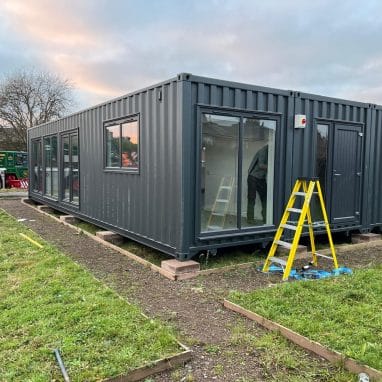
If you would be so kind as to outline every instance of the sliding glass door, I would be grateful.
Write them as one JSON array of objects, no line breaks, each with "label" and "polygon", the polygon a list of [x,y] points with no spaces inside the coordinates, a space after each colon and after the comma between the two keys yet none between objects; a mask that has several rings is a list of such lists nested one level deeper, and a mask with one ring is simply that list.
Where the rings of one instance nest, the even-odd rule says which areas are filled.
[{"label": "sliding glass door", "polygon": [[62,199],[63,201],[77,205],[79,204],[79,150],[78,133],[76,132],[66,134],[62,135],[61,143],[62,151]]},{"label": "sliding glass door", "polygon": [[32,140],[31,149],[31,172],[30,176],[32,189],[35,192],[42,193],[42,187],[43,183],[42,178],[42,142],[40,138]]},{"label": "sliding glass door", "polygon": [[201,178],[200,183],[200,226],[201,232],[213,232],[227,230],[237,230],[250,227],[269,225],[273,225],[273,199],[274,181],[276,120],[257,117],[212,113],[201,113],[201,138],[200,169]]},{"label": "sliding glass door", "polygon": [[275,139],[276,121],[256,118],[243,118],[243,139],[242,162],[242,171],[241,204],[242,208],[241,215],[241,226],[245,227],[248,226],[268,225],[273,224],[273,196],[275,145]]},{"label": "sliding glass door", "polygon": [[52,136],[44,137],[43,143],[44,147],[44,184],[44,194],[54,198],[58,198],[58,178],[59,180],[58,171],[58,162],[57,157],[58,153],[57,144],[57,135]]},{"label": "sliding glass door", "polygon": [[238,178],[238,140],[239,134],[240,118],[220,115],[203,114],[202,131],[202,161],[201,165],[202,175],[202,182],[201,197],[202,195],[201,225],[202,231],[205,231],[236,228],[237,224],[237,211],[236,194]]}]

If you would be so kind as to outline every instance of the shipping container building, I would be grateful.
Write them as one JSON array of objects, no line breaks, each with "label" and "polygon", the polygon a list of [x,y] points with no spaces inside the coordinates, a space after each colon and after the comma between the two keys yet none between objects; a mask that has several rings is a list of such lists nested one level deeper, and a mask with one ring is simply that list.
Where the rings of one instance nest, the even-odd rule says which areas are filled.
[{"label": "shipping container building", "polygon": [[[266,243],[271,241],[296,178],[303,176],[319,176],[324,193],[332,231],[367,231],[382,227],[382,169],[382,106],[219,80],[182,73],[176,77],[55,121],[32,128],[28,132],[30,179],[30,198],[171,255],[181,260],[189,259],[201,251],[252,243]],[[299,126],[296,121],[304,119],[306,126]],[[321,219],[313,204],[315,219]]]}]

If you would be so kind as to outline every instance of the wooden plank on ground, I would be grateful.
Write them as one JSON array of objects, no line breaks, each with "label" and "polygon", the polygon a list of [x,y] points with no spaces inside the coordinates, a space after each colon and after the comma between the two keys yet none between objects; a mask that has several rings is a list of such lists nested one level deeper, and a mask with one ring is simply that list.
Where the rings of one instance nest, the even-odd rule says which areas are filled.
[{"label": "wooden plank on ground", "polygon": [[317,342],[311,340],[304,336],[297,333],[292,330],[285,327],[258,314],[248,310],[240,306],[225,299],[223,304],[226,308],[236,312],[250,319],[255,321],[264,327],[270,330],[279,332],[283,336],[301,347],[322,357],[335,364],[343,364],[346,369],[353,373],[359,373],[363,372],[367,374],[376,381],[382,381],[382,372],[366,365],[361,364],[357,361],[338,352],[328,348]]},{"label": "wooden plank on ground", "polygon": [[124,375],[119,376],[107,379],[103,382],[136,382],[153,375],[167,370],[183,364],[191,359],[191,350],[185,350],[185,351],[176,355],[175,356],[155,361],[151,364],[145,366],[134,370]]}]

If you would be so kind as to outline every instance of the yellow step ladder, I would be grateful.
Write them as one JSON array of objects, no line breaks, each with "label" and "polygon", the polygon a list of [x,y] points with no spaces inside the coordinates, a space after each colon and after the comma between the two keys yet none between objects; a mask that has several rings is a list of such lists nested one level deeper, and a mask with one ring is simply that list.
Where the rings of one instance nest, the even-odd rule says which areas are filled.
[{"label": "yellow step ladder", "polygon": [[221,180],[214,203],[208,220],[207,226],[207,230],[219,230],[224,229],[225,222],[228,212],[232,194],[234,186],[234,178],[230,176],[224,176]]},{"label": "yellow step ladder", "polygon": [[[312,255],[312,263],[317,266],[317,257],[321,257],[332,260],[334,264],[334,268],[338,269],[338,264],[333,243],[321,187],[318,178],[298,178],[295,184],[275,236],[273,242],[262,270],[264,272],[268,272],[271,264],[275,263],[279,265],[283,268],[283,280],[287,280],[291,271],[299,241],[306,221],[309,231]],[[313,194],[317,194],[319,199],[322,215],[324,220],[321,226],[325,226],[330,246],[331,256],[327,256],[316,252],[314,237],[314,232],[313,228],[319,226],[312,222],[312,218],[310,208],[310,204]],[[289,250],[289,254],[287,260],[282,259],[275,256],[278,245]],[[280,240],[285,229],[295,231],[292,243]],[[300,214],[297,223],[288,220],[291,213]],[[303,203],[301,208],[296,208],[295,203],[299,196],[303,198]]]}]

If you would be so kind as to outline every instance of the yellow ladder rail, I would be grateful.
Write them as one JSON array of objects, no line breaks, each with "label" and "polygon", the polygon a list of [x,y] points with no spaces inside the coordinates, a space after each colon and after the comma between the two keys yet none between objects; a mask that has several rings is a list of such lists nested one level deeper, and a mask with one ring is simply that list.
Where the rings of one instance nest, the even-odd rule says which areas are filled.
[{"label": "yellow ladder rail", "polygon": [[[287,280],[290,274],[300,239],[304,226],[305,221],[307,221],[309,233],[312,255],[312,262],[315,266],[318,263],[317,256],[323,256],[316,252],[312,217],[310,209],[310,205],[314,192],[318,195],[326,230],[328,236],[332,258],[336,270],[338,265],[334,247],[322,192],[318,178],[310,178],[309,180],[305,178],[298,178],[294,186],[291,195],[287,204],[267,257],[262,270],[264,272],[268,272],[271,264],[276,263],[282,266],[283,270],[283,280]],[[279,245],[290,250],[286,261],[274,256]],[[291,243],[280,240],[285,229],[293,230],[295,233]],[[291,213],[296,213],[300,214],[296,225],[289,224],[288,220]],[[295,204],[297,196],[303,196],[303,203],[301,208],[296,208]]]}]

